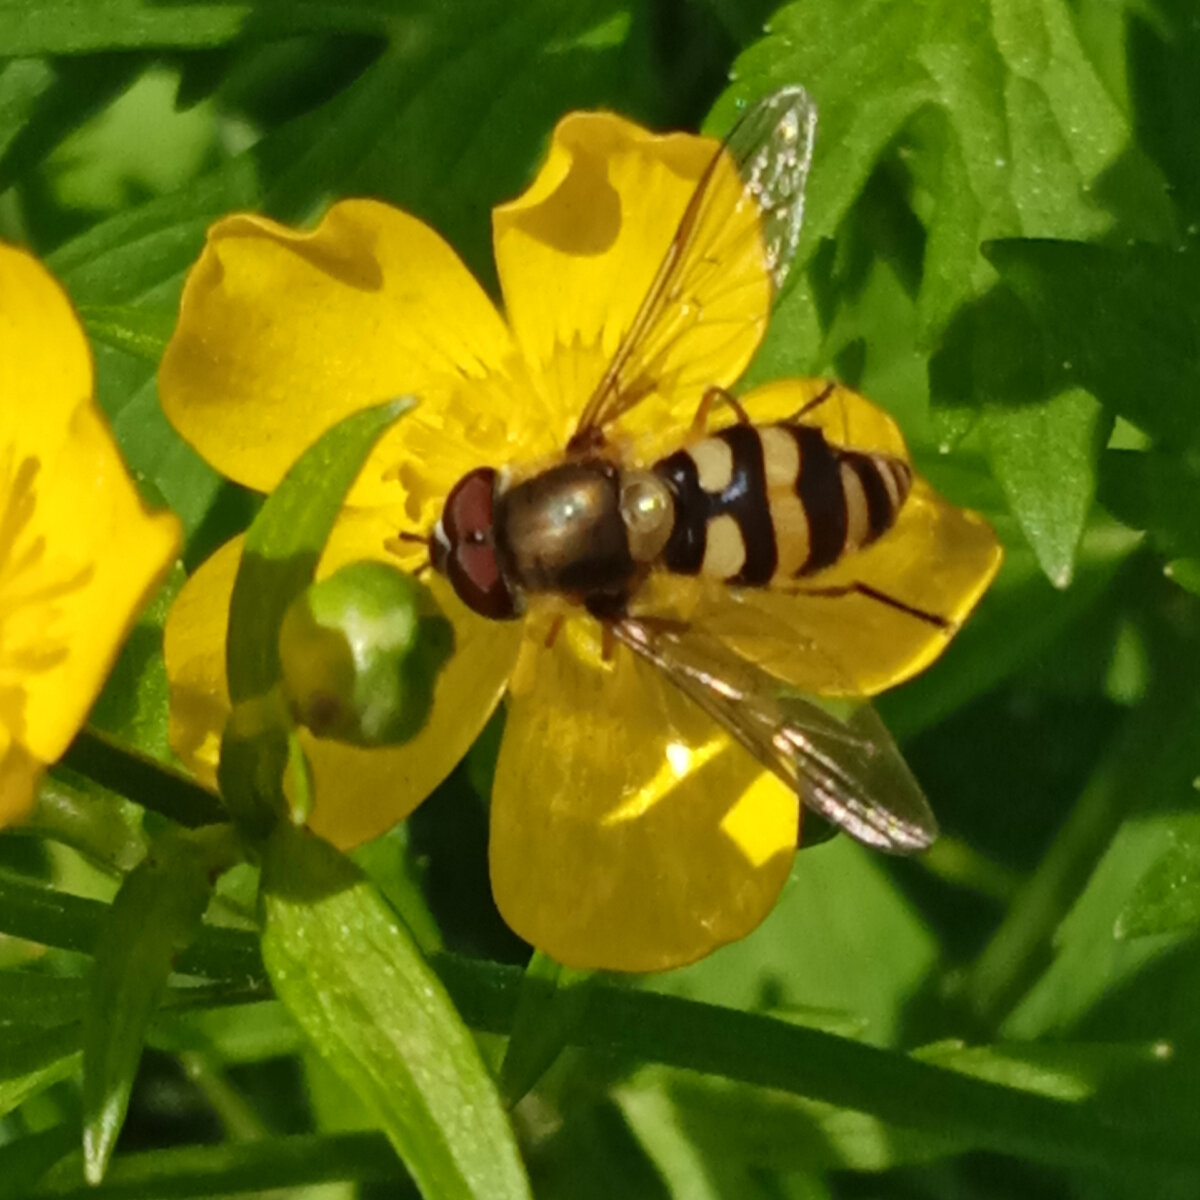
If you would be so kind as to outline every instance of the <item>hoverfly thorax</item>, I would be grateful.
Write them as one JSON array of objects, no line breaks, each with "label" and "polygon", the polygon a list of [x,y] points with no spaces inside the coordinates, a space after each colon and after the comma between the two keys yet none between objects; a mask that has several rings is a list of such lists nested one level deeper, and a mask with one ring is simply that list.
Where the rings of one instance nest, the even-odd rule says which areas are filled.
[{"label": "hoverfly thorax", "polygon": [[675,516],[672,492],[652,471],[624,470],[604,458],[570,459],[511,486],[494,470],[482,467],[466,475],[450,492],[432,542],[432,566],[449,579],[460,599],[480,615],[497,620],[520,615],[528,593],[550,593],[577,597],[608,611],[619,605],[648,567],[656,561],[671,535]]}]

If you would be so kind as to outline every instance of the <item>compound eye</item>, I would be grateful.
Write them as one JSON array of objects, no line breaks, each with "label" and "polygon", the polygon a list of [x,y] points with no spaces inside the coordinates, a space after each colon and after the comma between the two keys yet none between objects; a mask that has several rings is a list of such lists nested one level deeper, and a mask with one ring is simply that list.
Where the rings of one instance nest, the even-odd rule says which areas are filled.
[{"label": "compound eye", "polygon": [[490,538],[493,516],[493,500],[496,472],[490,468],[480,468],[464,476],[450,492],[443,509],[443,528],[451,546],[466,540],[481,541]]}]

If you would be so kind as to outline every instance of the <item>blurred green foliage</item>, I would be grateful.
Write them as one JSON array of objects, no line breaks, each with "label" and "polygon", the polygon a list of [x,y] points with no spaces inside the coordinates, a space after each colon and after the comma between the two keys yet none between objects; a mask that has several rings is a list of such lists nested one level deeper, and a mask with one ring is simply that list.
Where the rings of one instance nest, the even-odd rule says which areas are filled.
[{"label": "blurred green foliage", "polygon": [[[100,399],[141,482],[183,517],[189,569],[254,515],[258,500],[219,479],[174,434],[159,411],[153,380],[182,282],[212,219],[239,208],[307,222],[339,195],[372,194],[415,212],[443,233],[490,287],[489,209],[530,179],[555,119],[572,108],[607,106],[660,128],[728,129],[738,101],[799,81],[816,97],[822,120],[799,262],[751,377],[834,372],[898,415],[920,466],[946,495],[986,512],[1007,546],[1003,574],[941,663],[879,704],[943,822],[944,838],[921,862],[883,860],[841,838],[800,855],[781,904],[756,934],[691,968],[650,980],[572,985],[544,1021],[568,1047],[511,1115],[537,1197],[817,1198],[1191,1197],[1200,1192],[1200,220],[1200,28],[1189,0],[802,0],[777,9],[762,0],[171,0],[0,0],[0,237],[29,244],[65,282],[95,343]],[[376,1119],[307,1047],[300,1027],[270,989],[253,935],[254,871],[244,865],[220,879],[203,928],[163,987],[173,927],[108,950],[147,874],[128,873],[150,844],[211,818],[185,780],[168,773],[160,626],[177,578],[132,636],[86,739],[49,783],[35,825],[0,836],[0,1196],[209,1196],[278,1190],[310,1199],[414,1194]],[[485,810],[499,722],[406,826],[355,856],[410,930],[498,1073],[507,1031],[534,1023],[519,969],[529,953],[501,924],[487,891]],[[78,1083],[81,1050],[111,1060],[130,1107],[104,1184],[85,1189],[79,1131],[102,1101]],[[127,1046],[103,1040],[87,1004],[134,976],[163,996],[135,1079]],[[353,938],[336,944],[350,978],[372,974],[374,942],[357,957]],[[343,1002],[344,1045],[366,1028]],[[392,938],[375,898],[361,910]]]}]

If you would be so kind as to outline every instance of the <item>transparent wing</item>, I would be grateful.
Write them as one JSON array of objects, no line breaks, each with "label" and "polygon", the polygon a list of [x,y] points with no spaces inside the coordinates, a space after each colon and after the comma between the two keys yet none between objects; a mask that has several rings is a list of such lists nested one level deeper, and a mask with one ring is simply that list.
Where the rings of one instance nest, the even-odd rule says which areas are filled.
[{"label": "transparent wing", "polygon": [[734,736],[751,754],[795,790],[807,805],[864,844],[892,853],[910,853],[927,848],[937,836],[937,823],[919,786],[879,718],[867,703],[856,701],[823,708],[790,688],[697,627],[674,626],[649,619],[627,618],[613,625],[616,637],[632,651],[654,664],[684,693]]},{"label": "transparent wing", "polygon": [[811,163],[817,120],[816,106],[802,86],[784,87],[755,103],[743,113],[699,181],[661,265],[631,325],[580,418],[574,441],[586,441],[586,432],[608,425],[652,392],[669,371],[673,347],[700,323],[720,324],[723,304],[746,281],[729,265],[748,253],[761,254],[775,292],[782,286],[795,251],[803,219],[805,187]]}]

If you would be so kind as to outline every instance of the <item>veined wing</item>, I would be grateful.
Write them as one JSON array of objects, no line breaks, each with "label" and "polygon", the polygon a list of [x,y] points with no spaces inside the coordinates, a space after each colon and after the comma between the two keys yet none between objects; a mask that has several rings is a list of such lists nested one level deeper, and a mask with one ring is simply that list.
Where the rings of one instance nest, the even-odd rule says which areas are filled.
[{"label": "veined wing", "polygon": [[727,730],[766,767],[790,785],[811,808],[864,844],[892,853],[910,853],[927,848],[937,836],[937,823],[921,790],[880,719],[866,702],[839,703],[846,716],[840,716],[793,691],[698,627],[675,628],[664,622],[627,618],[614,624],[615,636],[632,651],[655,665],[683,692]]},{"label": "veined wing", "polygon": [[664,258],[633,321],[582,414],[572,443],[587,444],[587,434],[610,423],[656,389],[676,343],[707,318],[714,321],[731,292],[746,284],[729,263],[750,252],[760,253],[775,293],[783,283],[795,252],[803,218],[805,186],[810,168],[817,121],[816,107],[803,87],[793,86],[779,89],[750,106],[739,119],[699,181]]}]

